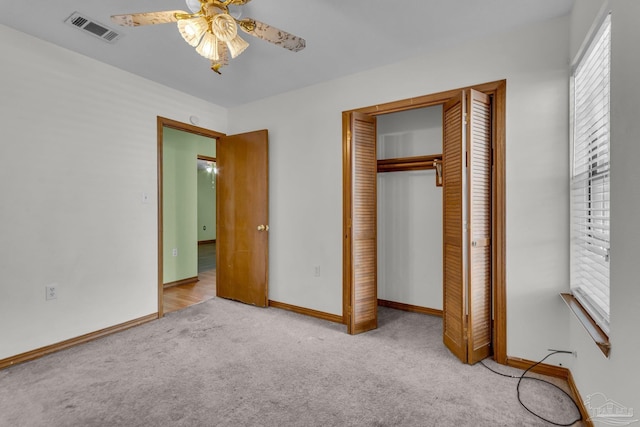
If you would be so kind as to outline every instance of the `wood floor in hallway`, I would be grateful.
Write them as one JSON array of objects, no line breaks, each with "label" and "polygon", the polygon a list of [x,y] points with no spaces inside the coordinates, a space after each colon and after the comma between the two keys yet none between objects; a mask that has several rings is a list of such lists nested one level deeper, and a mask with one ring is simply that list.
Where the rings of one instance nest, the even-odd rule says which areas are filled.
[{"label": "wood floor in hallway", "polygon": [[199,274],[200,281],[190,284],[182,285],[165,288],[163,297],[164,309],[164,313],[167,313],[185,308],[192,305],[215,297],[216,293],[216,283],[215,270],[210,270]]},{"label": "wood floor in hallway", "polygon": [[163,299],[164,313],[176,311],[215,297],[216,293],[215,243],[199,246],[199,260],[198,258],[199,270],[198,275],[199,281],[191,284],[182,285],[165,288],[163,294]]}]

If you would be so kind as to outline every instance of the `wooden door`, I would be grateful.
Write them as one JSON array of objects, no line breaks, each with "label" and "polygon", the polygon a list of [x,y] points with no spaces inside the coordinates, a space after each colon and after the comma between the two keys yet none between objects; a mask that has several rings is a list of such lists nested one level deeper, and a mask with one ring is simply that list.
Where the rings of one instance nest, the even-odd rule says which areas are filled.
[{"label": "wooden door", "polygon": [[464,117],[466,112],[465,93],[463,92],[446,103],[443,108],[443,213],[443,340],[446,346],[462,361],[466,363],[467,359],[466,336],[466,294],[463,249],[463,184],[464,162]]},{"label": "wooden door", "polygon": [[266,307],[268,303],[268,134],[265,130],[217,138],[216,152],[217,166],[217,226],[216,247],[217,267],[216,292],[218,297],[227,298],[262,307]]},{"label": "wooden door", "polygon": [[461,361],[473,364],[491,354],[491,166],[492,162],[491,141],[491,111],[490,96],[469,88],[444,105],[443,122],[444,147],[443,154],[443,261],[444,267],[443,342]]},{"label": "wooden door", "polygon": [[467,281],[468,285],[467,303],[468,309],[468,363],[472,364],[489,356],[491,352],[491,235],[491,191],[492,161],[491,138],[491,104],[489,95],[470,89],[468,99],[467,151],[468,155],[467,180],[468,233],[468,277]]},{"label": "wooden door", "polygon": [[344,220],[345,238],[344,249],[345,294],[344,309],[348,333],[356,334],[377,328],[377,188],[376,123],[375,117],[351,111],[346,122],[349,127],[345,154],[344,172],[345,188],[350,190],[345,192],[344,207]]}]

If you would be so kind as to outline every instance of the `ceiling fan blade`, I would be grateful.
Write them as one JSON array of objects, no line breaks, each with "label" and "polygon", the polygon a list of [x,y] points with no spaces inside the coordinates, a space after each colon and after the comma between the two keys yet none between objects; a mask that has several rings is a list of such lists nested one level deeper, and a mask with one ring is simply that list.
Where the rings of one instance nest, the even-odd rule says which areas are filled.
[{"label": "ceiling fan blade", "polygon": [[299,51],[305,48],[306,44],[305,40],[299,37],[256,20],[248,18],[238,21],[239,27],[246,33],[295,52]]},{"label": "ceiling fan blade", "polygon": [[111,20],[115,23],[124,26],[137,26],[177,22],[176,14],[181,14],[188,15],[187,12],[180,10],[174,10],[170,11],[165,11],[115,15],[111,15]]}]

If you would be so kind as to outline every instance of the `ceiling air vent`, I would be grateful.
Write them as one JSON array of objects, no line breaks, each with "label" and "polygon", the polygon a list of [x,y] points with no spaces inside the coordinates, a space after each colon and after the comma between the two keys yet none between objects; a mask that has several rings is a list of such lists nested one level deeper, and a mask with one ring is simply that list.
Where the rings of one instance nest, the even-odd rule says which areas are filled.
[{"label": "ceiling air vent", "polygon": [[82,15],[75,11],[72,15],[65,20],[66,23],[72,26],[87,32],[92,35],[112,44],[119,39],[120,35],[114,30],[104,25],[99,23],[92,19]]}]

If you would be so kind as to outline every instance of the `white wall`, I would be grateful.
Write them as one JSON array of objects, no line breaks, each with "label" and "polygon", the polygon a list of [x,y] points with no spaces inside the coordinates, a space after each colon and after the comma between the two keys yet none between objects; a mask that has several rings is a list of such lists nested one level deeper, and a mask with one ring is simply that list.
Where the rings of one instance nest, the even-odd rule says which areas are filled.
[{"label": "white wall", "polygon": [[[412,59],[238,107],[229,111],[230,133],[263,128],[270,128],[270,299],[335,314],[342,314],[342,111],[503,79],[507,79],[507,172],[507,244],[508,354],[531,359],[540,359],[552,348],[567,345],[568,313],[557,294],[568,286],[568,172],[568,68],[569,23],[566,17]],[[312,278],[312,265],[322,264],[322,277]]]},{"label": "white wall", "polygon": [[[227,124],[226,110],[63,49],[0,25],[1,88],[0,101],[0,301],[0,359],[8,357],[157,312],[157,220],[156,119],[157,115],[185,122],[191,114],[199,116],[203,127],[225,132]],[[58,300],[45,301],[45,284],[58,283]],[[144,191],[151,197],[147,205],[140,202]]]},{"label": "white wall", "polygon": [[[378,299],[442,310],[442,187],[437,187],[435,170],[378,173]],[[399,158],[442,153],[442,106],[424,108],[377,116],[378,159]]]},{"label": "white wall", "polygon": [[[638,167],[640,124],[638,117],[640,110],[640,52],[637,47],[640,40],[640,27],[637,20],[640,15],[640,3],[635,0],[616,0],[609,3],[612,14],[611,111],[611,201],[610,330],[611,354],[607,360],[574,317],[570,317],[569,348],[577,350],[578,355],[570,367],[583,398],[596,393],[600,393],[628,408],[633,408],[637,419],[640,408],[640,394],[637,389],[640,378],[637,362],[640,351],[640,341],[638,330],[640,323],[640,264],[637,259],[640,252],[640,229],[638,222],[640,207],[640,171]],[[598,0],[581,0],[576,2],[571,19],[572,29],[571,58],[575,55],[605,2]]]},{"label": "white wall", "polygon": [[[636,356],[640,351],[637,327],[640,322],[640,262],[640,227],[636,226],[640,201],[640,172],[637,168],[640,100],[639,1],[613,0],[612,127],[612,155],[611,358],[605,359],[556,295],[568,288],[568,58],[573,58],[603,1],[578,0],[570,19],[560,19],[300,90],[230,110],[228,133],[267,128],[270,136],[270,299],[341,315],[342,279],[342,184],[341,111],[507,78],[507,241],[508,355],[539,360],[549,347],[577,349],[578,357],[557,360],[569,364],[583,397],[598,391],[628,407],[640,410]],[[226,110],[0,26],[1,86],[0,93],[0,323],[0,359],[156,312],[156,115],[186,121],[190,115],[199,115],[203,127],[227,132]],[[45,303],[44,285],[58,283],[59,299]],[[141,204],[141,192],[151,195],[149,204]],[[312,277],[314,265],[321,265],[321,277]]]}]

